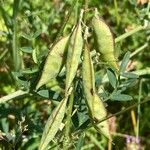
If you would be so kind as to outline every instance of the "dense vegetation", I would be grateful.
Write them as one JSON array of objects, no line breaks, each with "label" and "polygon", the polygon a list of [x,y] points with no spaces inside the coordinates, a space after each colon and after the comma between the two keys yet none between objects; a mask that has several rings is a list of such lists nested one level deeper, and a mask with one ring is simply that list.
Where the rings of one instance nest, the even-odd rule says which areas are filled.
[{"label": "dense vegetation", "polygon": [[[43,133],[46,121],[50,132],[45,139],[50,138],[54,133],[54,138],[48,142],[48,149],[52,149],[95,150],[99,149],[101,150],[110,149],[118,150],[122,149],[133,150],[149,149],[150,145],[150,116],[149,112],[150,90],[150,68],[149,63],[150,55],[149,51],[150,47],[150,1],[146,0],[125,0],[121,1],[113,0],[82,0],[53,0],[49,1],[41,0],[27,1],[19,0],[1,0],[0,3],[0,113],[0,149],[5,150],[13,149],[32,150],[41,149],[42,142],[41,138]],[[114,50],[116,59],[119,69],[117,70],[109,63],[109,59],[102,58],[103,54],[96,51],[97,47],[95,43],[94,30],[91,23],[94,13],[96,7],[105,24],[109,26],[113,35],[115,46]],[[58,57],[54,55],[54,59],[50,56],[49,65],[45,67],[47,56],[58,41],[64,37],[72,35],[79,21],[82,27],[81,32],[81,40],[79,36],[80,41],[84,40],[87,35],[88,46],[93,67],[90,66],[91,62],[87,66],[88,70],[86,69],[84,60],[88,54],[84,54],[85,47],[81,48],[81,54],[73,57],[78,58],[74,61],[70,60],[73,54],[69,51],[72,44],[64,54]],[[107,110],[107,116],[103,115],[96,122],[90,113],[90,104],[88,104],[88,90],[85,85],[89,84],[84,81],[86,77],[82,71],[89,71],[91,67],[94,70],[91,81],[94,85],[95,91],[90,89],[89,93],[96,93]],[[102,121],[105,125],[107,121],[112,139],[112,143],[105,135],[105,131],[97,133],[98,123]],[[60,74],[54,75],[57,67],[53,66],[53,61],[57,64],[62,63],[58,70]],[[68,67],[72,62],[77,62],[77,70]],[[74,76],[69,83],[68,79],[71,71]],[[58,118],[54,111],[59,107]],[[104,113],[101,107],[98,113]],[[49,74],[55,78],[48,78]],[[63,119],[56,122],[59,117]],[[52,111],[55,118],[51,117]],[[109,45],[113,41],[107,41]],[[82,45],[80,42],[74,45]],[[57,134],[53,132],[58,129]],[[48,73],[44,70],[51,70]],[[73,36],[72,41],[76,41]],[[53,129],[52,122],[55,124]],[[61,48],[66,46],[60,45]],[[88,33],[85,32],[88,28]],[[51,129],[48,125],[51,124]]]}]

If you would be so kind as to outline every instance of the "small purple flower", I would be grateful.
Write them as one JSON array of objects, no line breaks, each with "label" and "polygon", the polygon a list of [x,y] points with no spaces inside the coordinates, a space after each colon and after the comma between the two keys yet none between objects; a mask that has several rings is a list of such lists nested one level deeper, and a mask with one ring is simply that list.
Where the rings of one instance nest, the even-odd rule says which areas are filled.
[{"label": "small purple flower", "polygon": [[131,137],[128,135],[126,135],[126,142],[128,145],[131,141],[130,140]]}]

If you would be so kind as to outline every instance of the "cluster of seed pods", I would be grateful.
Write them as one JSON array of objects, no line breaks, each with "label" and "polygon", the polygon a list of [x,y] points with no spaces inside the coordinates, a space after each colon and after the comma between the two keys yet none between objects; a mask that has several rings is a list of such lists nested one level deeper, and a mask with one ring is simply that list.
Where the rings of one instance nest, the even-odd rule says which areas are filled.
[{"label": "cluster of seed pods", "polygon": [[[42,74],[40,75],[39,80],[37,84],[36,89],[37,90],[42,86],[47,83],[58,75],[64,65],[66,66],[66,72],[65,93],[64,98],[55,109],[49,118],[46,124],[42,137],[40,146],[40,150],[46,148],[48,144],[53,138],[59,129],[61,123],[65,114],[65,109],[67,104],[67,100],[69,96],[69,92],[72,87],[74,79],[76,75],[83,49],[82,73],[82,76],[84,92],[86,102],[89,113],[90,118],[94,128],[101,134],[102,134],[106,137],[111,140],[111,135],[109,129],[109,125],[107,120],[99,123],[99,121],[107,116],[107,112],[101,99],[98,95],[96,91],[94,73],[93,65],[88,44],[88,39],[87,41],[86,35],[83,39],[82,32],[83,34],[82,25],[82,21],[83,11],[81,11],[80,18],[73,30],[71,34],[65,37],[60,39],[56,44],[52,46],[50,51],[46,59],[45,64],[43,68]],[[93,30],[93,34],[92,36],[95,40],[96,49],[98,53],[100,53],[104,61],[106,61],[109,66],[118,71],[118,65],[115,58],[114,53],[114,46],[113,37],[110,29],[103,19],[101,19],[96,10],[92,19],[92,23],[91,26]],[[64,58],[67,58],[65,62]]]}]

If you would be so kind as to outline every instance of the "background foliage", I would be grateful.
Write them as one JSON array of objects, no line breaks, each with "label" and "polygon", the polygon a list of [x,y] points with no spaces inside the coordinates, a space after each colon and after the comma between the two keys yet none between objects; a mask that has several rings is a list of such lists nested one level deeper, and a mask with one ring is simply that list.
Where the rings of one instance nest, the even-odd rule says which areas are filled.
[{"label": "background foliage", "polygon": [[[47,1],[41,0],[27,1],[19,0],[1,0],[0,3],[0,85],[0,97],[4,96],[19,90],[30,90],[35,81],[38,72],[40,72],[40,64],[47,54],[50,46],[56,39],[59,34],[64,35],[68,34],[78,18],[79,10],[84,7],[86,1],[79,1],[67,0],[62,1],[60,0]],[[109,83],[106,73],[106,69],[103,63],[97,63],[97,58],[93,56],[96,73],[95,76],[99,94],[106,100],[110,96],[107,102],[107,109],[110,115],[118,112],[129,106],[133,105],[138,102],[150,99],[150,86],[149,82],[150,70],[149,62],[150,56],[149,49],[150,29],[143,30],[139,27],[149,23],[150,17],[150,2],[143,0],[125,0],[121,1],[113,0],[93,0],[88,2],[88,8],[97,7],[101,15],[111,28],[115,38],[121,36],[124,32],[129,33],[134,30],[136,31],[126,38],[124,37],[116,44],[115,49],[118,60],[122,60],[127,51],[131,51],[130,60],[126,69],[139,75],[138,79],[131,81],[132,79],[121,81],[120,87],[125,85],[124,93],[133,97],[132,101],[124,101],[119,98],[117,100],[109,95],[113,90],[113,83],[109,77]],[[53,109],[62,98],[61,92],[64,87],[64,76],[62,75],[53,83],[53,87],[50,89],[45,88],[37,93],[21,93],[12,100],[0,104],[0,145],[1,149],[13,149],[32,150],[37,149],[44,126]],[[109,119],[113,133],[113,142],[112,149],[132,149],[129,140],[130,136],[136,137],[137,135],[140,139],[140,144],[133,144],[140,146],[144,149],[150,148],[150,126],[149,103],[147,102],[117,116]],[[98,134],[92,129],[74,134],[72,132],[72,149],[106,149],[107,145],[106,139]],[[80,90],[76,91],[74,108],[79,106],[77,114],[73,118],[73,129],[76,129],[85,122],[88,118],[85,105],[79,105]],[[51,145],[51,149],[60,149],[59,139],[61,134],[58,134]],[[60,31],[70,12],[71,14],[65,28],[62,33]],[[77,89],[81,89],[80,78],[76,84]],[[107,70],[108,75],[113,72]],[[126,85],[132,82],[132,84]]]}]

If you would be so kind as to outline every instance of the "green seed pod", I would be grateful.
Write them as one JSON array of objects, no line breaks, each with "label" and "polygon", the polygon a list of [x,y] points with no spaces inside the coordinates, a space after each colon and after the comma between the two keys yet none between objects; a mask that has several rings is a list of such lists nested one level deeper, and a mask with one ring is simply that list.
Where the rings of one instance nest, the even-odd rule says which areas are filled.
[{"label": "green seed pod", "polygon": [[99,133],[101,133],[106,137],[111,140],[111,136],[110,134],[108,120],[106,120],[98,124],[94,124],[96,123],[107,116],[107,114],[106,110],[102,101],[98,96],[96,93],[92,103],[92,110],[93,124],[96,129]]},{"label": "green seed pod", "polygon": [[74,29],[70,38],[69,44],[68,47],[67,59],[66,70],[66,93],[67,93],[71,85],[74,78],[75,77],[79,62],[82,50],[83,45],[82,30],[81,23],[80,20]]},{"label": "green seed pod", "polygon": [[95,82],[93,66],[92,61],[90,55],[90,51],[89,51],[87,42],[85,40],[83,56],[82,70],[83,84],[86,101],[89,111],[92,123],[95,128],[98,132],[103,134],[103,135],[109,139],[111,139],[108,122],[107,120],[102,122],[98,124],[96,124],[97,122],[105,117],[106,117],[107,113],[102,101],[100,99],[97,95],[95,91]]},{"label": "green seed pod", "polygon": [[82,76],[83,82],[84,92],[87,102],[89,109],[90,111],[92,107],[92,99],[95,97],[93,97],[95,93],[95,84],[94,71],[92,61],[90,56],[90,52],[88,46],[87,41],[85,41],[84,46],[83,58],[82,67]]},{"label": "green seed pod", "polygon": [[66,108],[67,98],[66,98],[62,100],[57,106],[52,113],[48,119],[43,132],[41,140],[39,147],[39,150],[45,150],[47,147],[49,143],[55,136],[58,131],[62,121],[63,120]]},{"label": "green seed pod", "polygon": [[92,19],[92,25],[95,37],[95,43],[97,51],[100,53],[104,61],[107,62],[108,65],[117,71],[119,70],[119,69],[116,59],[114,55],[114,41],[113,36],[109,27],[102,18],[100,18],[98,14],[95,11],[95,15]]},{"label": "green seed pod", "polygon": [[65,51],[68,43],[69,36],[68,36],[66,37],[65,37],[61,39],[54,45],[52,47],[46,59],[43,69],[41,76],[37,85],[36,88],[37,89],[43,85],[47,83],[52,79],[53,79],[57,76],[61,69],[63,64]]}]

